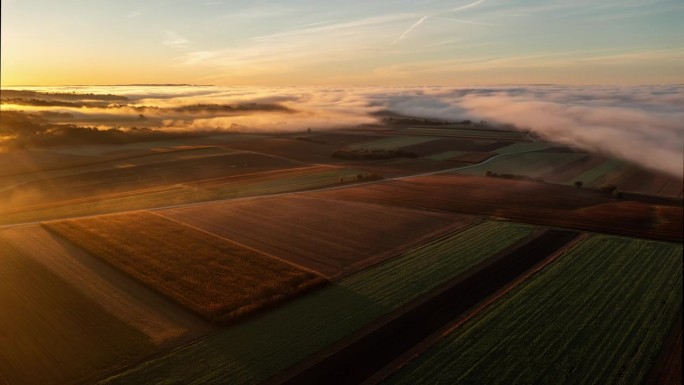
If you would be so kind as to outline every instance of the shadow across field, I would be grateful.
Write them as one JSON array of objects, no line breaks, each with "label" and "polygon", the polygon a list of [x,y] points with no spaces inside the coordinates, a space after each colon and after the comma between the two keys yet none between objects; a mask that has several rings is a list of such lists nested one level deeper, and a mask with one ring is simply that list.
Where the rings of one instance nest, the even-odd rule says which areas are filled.
[{"label": "shadow across field", "polygon": [[471,272],[458,276],[442,285],[371,324],[358,332],[320,352],[303,362],[266,381],[268,385],[293,384],[358,384],[367,378],[407,350],[481,301],[579,235],[577,231],[557,230],[547,230],[541,234],[528,238],[475,266]]}]

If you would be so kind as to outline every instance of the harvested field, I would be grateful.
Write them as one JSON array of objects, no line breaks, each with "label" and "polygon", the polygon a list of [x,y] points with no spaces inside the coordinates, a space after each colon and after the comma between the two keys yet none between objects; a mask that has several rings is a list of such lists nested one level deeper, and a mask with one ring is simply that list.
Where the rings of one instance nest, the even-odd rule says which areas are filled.
[{"label": "harvested field", "polygon": [[[4,165],[0,169],[0,178],[4,177],[29,173],[33,173],[57,167],[71,167],[92,161],[93,159],[87,156],[74,155],[68,154],[61,154],[57,152],[41,150],[35,150],[31,151],[25,150],[20,151],[12,151],[0,153],[0,165]],[[12,165],[10,168],[6,165]]]},{"label": "harvested field", "polygon": [[592,155],[585,155],[552,170],[544,174],[540,174],[540,178],[547,182],[563,184],[572,184],[578,180],[578,176],[605,162],[605,158]]},{"label": "harvested field", "polygon": [[515,143],[496,149],[494,152],[498,154],[510,154],[523,152],[540,151],[548,149],[552,147],[552,144],[541,142],[523,142],[519,143]]},{"label": "harvested field", "polygon": [[262,154],[266,154],[279,157],[298,162],[331,162],[336,160],[331,157],[331,153],[338,147],[329,144],[286,138],[263,137],[256,140],[226,143],[225,148],[236,150],[253,151]]},{"label": "harvested field", "polygon": [[243,244],[316,271],[329,277],[350,273],[368,264],[392,257],[442,234],[462,228],[474,222],[476,218],[469,216],[437,213],[403,208],[316,198],[311,196],[284,196],[215,203],[196,206],[163,210],[157,213]]},{"label": "harvested field", "polygon": [[49,229],[63,236],[87,251],[163,294],[212,321],[225,322],[283,301],[324,282],[320,276],[303,270],[259,252],[178,223],[157,215],[145,212],[93,217],[43,224]]},{"label": "harvested field", "polygon": [[2,311],[0,318],[0,381],[4,384],[59,384],[77,381],[151,352],[154,346],[146,336],[107,312],[100,306],[41,265],[14,248],[0,234],[0,307]]},{"label": "harvested field", "polygon": [[670,197],[676,197],[682,199],[684,195],[684,183],[681,179],[675,178],[670,178],[668,182],[659,193],[659,196]]},{"label": "harvested field", "polygon": [[549,266],[508,293],[487,310],[474,317],[389,379],[390,384],[445,383],[512,384],[637,384],[642,383],[669,332],[682,300],[682,245],[605,236],[594,236],[576,246]]},{"label": "harvested field", "polygon": [[369,326],[272,378],[267,384],[290,384],[294,385],[315,384],[359,384],[432,334],[455,319],[486,298],[578,236],[578,232],[573,231],[552,229],[528,238],[473,268],[473,271],[453,279],[382,318]]},{"label": "harvested field", "polygon": [[357,174],[365,174],[365,171],[328,166],[313,166],[299,168],[238,175],[232,177],[218,178],[185,184],[179,184],[96,196],[38,205],[19,207],[10,206],[0,212],[0,224],[20,223],[80,216],[92,215],[169,206],[222,199],[270,194],[310,189],[343,183],[355,182]]},{"label": "harvested field", "polygon": [[[16,188],[0,192],[0,199],[11,199],[11,195],[21,195],[25,205],[45,203],[104,194],[108,194],[182,183],[191,183],[198,180],[290,168],[297,164],[282,159],[250,153],[236,153],[228,154],[222,149],[219,153],[202,151],[185,151],[185,154],[166,153],[153,157],[138,158],[134,160],[119,161],[100,166],[95,170],[71,175],[56,177],[42,177],[36,180],[19,184]],[[167,158],[162,162],[158,157]],[[153,160],[158,162],[145,164]]]},{"label": "harvested field", "polygon": [[669,197],[676,198],[680,196],[682,191],[682,180],[659,172],[647,170],[638,170],[618,185],[618,190],[620,191],[644,195]]},{"label": "harvested field", "polygon": [[447,127],[443,128],[425,127],[411,127],[400,130],[403,132],[415,135],[429,135],[450,137],[477,138],[502,140],[517,141],[528,141],[530,140],[525,133],[513,131],[502,131],[483,128],[484,129],[474,129],[452,128]]},{"label": "harvested field", "polygon": [[682,241],[682,206],[667,206],[650,203],[615,199],[601,192],[573,187],[487,177],[452,175],[420,177],[330,191],[319,192],[319,197],[419,208],[424,208],[478,215],[485,215],[533,224],[673,241]]},{"label": "harvested field", "polygon": [[71,285],[85,296],[97,303],[113,316],[148,336],[153,343],[167,345],[179,340],[186,340],[211,331],[209,325],[194,314],[146,287],[117,270],[84,252],[70,243],[62,240],[39,225],[32,225],[1,230],[0,235],[18,251],[36,261]]},{"label": "harvested field", "polygon": [[623,163],[604,174],[595,179],[590,183],[586,186],[594,188],[599,188],[602,186],[611,184],[614,185],[619,186],[626,180],[636,173],[639,170],[634,165]]},{"label": "harvested field", "polygon": [[476,152],[490,152],[498,148],[508,145],[510,142],[495,141],[489,140],[459,139],[439,138],[441,139],[436,140],[412,145],[403,147],[404,150],[416,153],[418,155],[423,157],[443,153],[449,151]]},{"label": "harvested field", "polygon": [[160,358],[138,366],[102,382],[104,384],[128,384],[176,382],[187,384],[223,383],[256,384],[349,334],[396,308],[431,290],[532,233],[533,227],[510,223],[487,222],[441,239],[397,258],[392,259],[351,276],[334,285],[330,285],[249,322],[243,323],[190,345],[175,350]]},{"label": "harvested field", "polygon": [[473,175],[485,175],[487,171],[498,174],[505,174],[521,176],[526,176],[532,178],[538,178],[542,175],[546,174],[564,165],[584,156],[583,154],[563,153],[531,152],[532,153],[510,154],[499,157],[483,165],[455,171],[460,174]]},{"label": "harvested field", "polygon": [[592,186],[597,184],[596,181],[604,175],[619,167],[624,164],[621,160],[610,159],[588,170],[577,176],[572,180],[568,181],[568,184],[572,184],[576,181],[581,181],[586,186]]}]

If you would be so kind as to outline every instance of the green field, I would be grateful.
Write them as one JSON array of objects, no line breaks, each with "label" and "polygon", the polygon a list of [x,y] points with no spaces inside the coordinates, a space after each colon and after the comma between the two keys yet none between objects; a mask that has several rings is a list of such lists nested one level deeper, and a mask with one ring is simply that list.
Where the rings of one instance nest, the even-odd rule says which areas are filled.
[{"label": "green field", "polygon": [[91,376],[102,370],[111,368],[129,360],[151,352],[154,347],[147,336],[112,315],[40,264],[21,254],[0,237],[0,384],[55,384],[68,383]]},{"label": "green field", "polygon": [[577,176],[566,184],[571,184],[576,181],[580,181],[586,186],[593,186],[597,180],[624,164],[624,162],[617,160],[611,159]]},{"label": "green field", "polygon": [[134,384],[167,383],[199,384],[214,383],[257,383],[360,328],[384,314],[408,302],[533,232],[535,228],[531,226],[500,222],[486,222],[434,242],[404,255],[363,271],[340,282],[322,289],[252,321],[237,326],[148,362],[105,381],[106,384]]},{"label": "green field", "polygon": [[515,153],[536,151],[546,149],[552,147],[553,145],[548,143],[538,142],[523,142],[519,143],[514,143],[510,145],[491,151],[498,154],[510,154]]},{"label": "green field", "polygon": [[517,140],[528,141],[529,139],[524,132],[490,130],[485,128],[479,129],[469,129],[444,127],[440,128],[426,127],[409,127],[400,131],[414,134],[431,135],[447,137],[476,138],[496,139],[507,140]]},{"label": "green field", "polygon": [[179,184],[104,195],[88,198],[77,199],[27,207],[16,210],[9,210],[0,214],[0,224],[20,223],[64,218],[153,208],[224,199],[297,191],[339,184],[341,179],[345,183],[356,180],[356,174],[366,174],[360,170],[318,167],[286,170],[250,175],[246,179],[241,176],[222,178],[207,182]]},{"label": "green field", "polygon": [[536,178],[554,169],[581,157],[585,155],[581,154],[571,153],[531,152],[530,152],[529,153],[511,154],[500,156],[487,163],[480,166],[464,168],[455,172],[460,174],[475,175],[485,175],[487,171],[499,174],[508,174]]},{"label": "green field", "polygon": [[597,235],[577,246],[539,274],[529,279],[497,302],[494,306],[458,329],[387,380],[392,384],[442,383],[467,384],[640,384],[657,355],[682,303],[682,245]]},{"label": "green field", "polygon": [[412,145],[437,140],[433,137],[409,136],[395,136],[397,137],[392,137],[375,140],[367,142],[358,143],[350,146],[349,147],[353,149],[396,149]]}]

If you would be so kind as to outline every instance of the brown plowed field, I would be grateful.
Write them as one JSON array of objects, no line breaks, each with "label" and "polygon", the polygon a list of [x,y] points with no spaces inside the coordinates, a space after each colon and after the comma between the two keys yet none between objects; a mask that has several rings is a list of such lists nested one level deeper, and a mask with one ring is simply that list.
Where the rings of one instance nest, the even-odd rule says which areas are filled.
[{"label": "brown plowed field", "polygon": [[207,204],[192,207],[161,210],[160,214],[301,265],[331,277],[355,271],[367,264],[391,257],[444,233],[464,227],[474,221],[473,217],[359,203],[299,196],[258,198]]},{"label": "brown plowed field", "polygon": [[674,241],[682,241],[682,206],[667,206],[650,203],[615,199],[602,192],[568,186],[465,175],[441,175],[421,177],[322,192],[318,196],[347,200],[420,208],[424,208],[477,215],[485,215],[533,224],[568,228],[605,233]]},{"label": "brown plowed field", "polygon": [[618,190],[626,192],[630,192],[640,194],[654,196],[677,197],[681,194],[682,188],[682,180],[658,172],[646,170],[639,170],[618,185]]},{"label": "brown plowed field", "polygon": [[671,178],[668,182],[663,188],[659,195],[667,197],[677,197],[681,199],[683,197],[684,187],[684,183],[681,179],[675,178]]},{"label": "brown plowed field", "polygon": [[540,178],[547,182],[556,183],[565,183],[570,181],[579,175],[603,163],[606,159],[598,156],[588,155],[581,158],[574,160],[544,174],[540,175]]},{"label": "brown plowed field", "polygon": [[193,314],[108,265],[89,255],[80,249],[52,234],[39,225],[32,225],[5,229],[0,232],[5,239],[25,255],[29,256],[56,274],[113,315],[146,335],[157,344],[163,344],[180,338],[184,340],[205,334],[213,329],[210,325]]},{"label": "brown plowed field", "polygon": [[318,275],[271,257],[260,252],[148,212],[135,212],[124,214],[90,217],[80,219],[43,223],[48,228],[123,272],[212,321],[223,322],[272,306],[323,283],[324,279]]}]

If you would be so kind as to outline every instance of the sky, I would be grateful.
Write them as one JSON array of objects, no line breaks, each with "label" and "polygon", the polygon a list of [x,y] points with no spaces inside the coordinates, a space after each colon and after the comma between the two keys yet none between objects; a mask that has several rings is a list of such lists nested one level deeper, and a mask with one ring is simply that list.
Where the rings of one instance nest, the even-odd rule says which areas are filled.
[{"label": "sky", "polygon": [[453,86],[507,84],[684,84],[684,0],[356,0],[336,1],[328,0],[128,0],[106,1],[84,0],[2,0],[0,79],[2,85],[98,85],[148,83],[173,83],[270,86],[287,85],[317,86],[340,85],[424,86],[429,85]]}]

